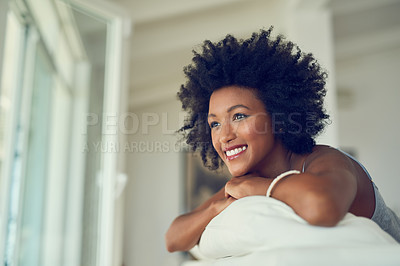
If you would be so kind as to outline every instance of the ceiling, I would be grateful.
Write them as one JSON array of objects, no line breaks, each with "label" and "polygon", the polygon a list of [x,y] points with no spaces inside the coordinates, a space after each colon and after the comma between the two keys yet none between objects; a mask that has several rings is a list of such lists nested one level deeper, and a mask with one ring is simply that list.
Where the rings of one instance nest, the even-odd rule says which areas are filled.
[{"label": "ceiling", "polygon": [[387,49],[400,46],[400,0],[335,0],[331,2],[331,7],[333,14],[333,28],[334,34],[336,59],[340,60],[364,53],[372,52],[378,49]]},{"label": "ceiling", "polygon": [[[217,39],[221,37],[221,32],[233,32],[239,36],[254,28],[254,25],[263,25],[268,24],[268,20],[275,21],[280,18],[278,13],[273,19],[263,16],[262,9],[271,8],[286,1],[272,0],[161,0],[107,0],[121,7],[133,21],[133,35],[130,45],[130,76],[131,108],[138,108],[174,97],[183,79],[182,68],[190,62],[191,50],[205,39]],[[339,60],[356,54],[370,51],[374,49],[400,45],[400,0],[328,0],[322,1],[332,12],[332,20],[336,59]],[[289,0],[285,2],[301,2],[311,5],[322,2],[318,0]],[[254,21],[250,22],[242,17],[251,17]]]}]

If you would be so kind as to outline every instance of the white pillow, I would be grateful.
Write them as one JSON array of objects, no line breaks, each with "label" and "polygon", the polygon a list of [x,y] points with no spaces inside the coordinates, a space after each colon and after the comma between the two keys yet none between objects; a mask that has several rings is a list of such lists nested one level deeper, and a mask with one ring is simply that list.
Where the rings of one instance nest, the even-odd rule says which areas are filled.
[{"label": "white pillow", "polygon": [[203,232],[197,250],[198,255],[204,258],[214,259],[223,257],[244,255],[260,249],[265,250],[286,247],[303,247],[320,246],[341,247],[345,246],[349,247],[388,244],[397,244],[394,240],[376,224],[369,219],[355,216],[349,213],[344,218],[336,227],[324,227],[312,226],[299,216],[287,205],[280,201],[262,196],[249,196],[234,202],[218,215],[212,219]]}]

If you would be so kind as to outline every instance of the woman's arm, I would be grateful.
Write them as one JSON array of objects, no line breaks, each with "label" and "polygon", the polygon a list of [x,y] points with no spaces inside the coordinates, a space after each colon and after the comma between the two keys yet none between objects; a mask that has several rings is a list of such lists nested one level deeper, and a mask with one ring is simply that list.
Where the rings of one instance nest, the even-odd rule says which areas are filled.
[{"label": "woman's arm", "polygon": [[223,188],[201,205],[191,212],[181,215],[174,220],[170,226],[165,236],[167,249],[169,252],[180,251],[185,251],[189,250],[199,242],[200,237],[208,223],[218,214],[235,200],[233,197],[225,197],[225,189]]},{"label": "woman's arm", "polygon": [[[349,210],[357,194],[357,176],[355,168],[350,159],[335,149],[324,147],[309,155],[307,159],[307,167],[304,173],[289,176],[279,181],[273,189],[271,196],[287,204],[301,217],[306,220],[309,224],[321,226],[334,226],[340,221]],[[232,178],[225,186],[226,193],[238,199],[245,196],[254,195],[264,195],[268,187],[273,179],[250,176],[243,176],[245,177]]]}]

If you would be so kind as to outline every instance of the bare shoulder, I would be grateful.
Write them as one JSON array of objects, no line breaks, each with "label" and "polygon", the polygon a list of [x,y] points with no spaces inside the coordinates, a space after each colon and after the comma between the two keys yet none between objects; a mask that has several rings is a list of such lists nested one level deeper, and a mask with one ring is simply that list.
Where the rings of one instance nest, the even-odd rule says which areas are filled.
[{"label": "bare shoulder", "polygon": [[344,172],[356,174],[355,173],[356,170],[353,163],[351,159],[343,153],[335,148],[325,145],[316,145],[313,149],[312,153],[306,158],[305,163],[305,171],[311,173],[318,174],[330,172]]},{"label": "bare shoulder", "polygon": [[320,186],[325,188],[323,190],[325,194],[335,202],[341,206],[343,212],[347,212],[352,205],[357,196],[359,184],[359,174],[352,160],[347,155],[336,149],[328,146],[316,145],[311,154],[307,157],[305,167],[305,173],[309,174],[317,178],[315,180]]},{"label": "bare shoulder", "polygon": [[[314,148],[312,153],[306,158],[306,172],[316,175],[320,177],[325,177],[340,193],[338,194],[342,200],[347,195],[351,200],[351,204],[349,207],[349,211],[356,215],[371,218],[375,209],[375,199],[373,186],[371,181],[365,172],[358,163],[339,150],[328,146],[319,145]],[[348,194],[344,193],[348,190]]]}]

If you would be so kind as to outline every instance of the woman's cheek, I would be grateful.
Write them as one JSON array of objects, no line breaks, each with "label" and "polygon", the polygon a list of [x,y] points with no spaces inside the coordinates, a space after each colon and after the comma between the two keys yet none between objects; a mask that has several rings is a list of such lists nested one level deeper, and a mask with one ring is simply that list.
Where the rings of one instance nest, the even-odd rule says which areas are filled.
[{"label": "woman's cheek", "polygon": [[261,133],[259,132],[263,132],[262,131],[261,127],[258,125],[256,119],[254,119],[249,121],[244,125],[243,126],[241,132],[243,136],[246,136],[246,138],[250,138],[251,139],[252,137],[257,135]]},{"label": "woman's cheek", "polygon": [[271,129],[271,125],[270,120],[267,114],[258,114],[254,116],[252,128],[256,135],[257,134],[266,134],[270,133]]},{"label": "woman's cheek", "polygon": [[214,133],[212,133],[211,136],[212,140],[212,144],[214,149],[223,160],[223,158],[221,154],[222,152],[219,145],[218,146],[219,140],[217,138],[216,134]]}]

